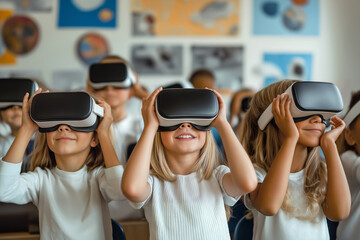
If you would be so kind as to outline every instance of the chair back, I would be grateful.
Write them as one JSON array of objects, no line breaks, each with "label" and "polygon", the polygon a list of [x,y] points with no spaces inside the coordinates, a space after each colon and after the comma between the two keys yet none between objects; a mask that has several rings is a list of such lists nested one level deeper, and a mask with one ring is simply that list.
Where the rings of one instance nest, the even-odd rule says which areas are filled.
[{"label": "chair back", "polygon": [[246,219],[245,215],[244,217],[242,217],[235,227],[234,236],[233,240],[252,240],[253,234],[253,219]]},{"label": "chair back", "polygon": [[111,220],[112,226],[112,230],[113,240],[126,240],[125,234],[120,224],[119,223],[112,219]]}]

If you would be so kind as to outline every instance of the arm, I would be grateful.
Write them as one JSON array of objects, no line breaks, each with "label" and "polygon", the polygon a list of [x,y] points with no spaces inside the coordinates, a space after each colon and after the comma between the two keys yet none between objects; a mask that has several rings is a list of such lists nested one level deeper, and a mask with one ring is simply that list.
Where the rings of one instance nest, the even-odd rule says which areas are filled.
[{"label": "arm", "polygon": [[31,101],[34,96],[42,91],[40,87],[29,100],[28,101],[29,93],[26,93],[23,99],[22,116],[22,123],[20,128],[9,150],[3,159],[3,161],[14,163],[18,163],[22,162],[23,158],[26,148],[34,133],[38,130],[38,126],[31,120],[29,113]]},{"label": "arm", "polygon": [[272,163],[270,168],[263,182],[258,184],[257,188],[250,195],[250,199],[254,207],[263,214],[269,216],[275,215],[281,207],[287,190],[292,162],[296,145],[298,140],[299,134],[291,115],[290,108],[291,99],[288,99],[287,94],[281,101],[280,94],[273,101],[273,106],[272,110],[277,127],[278,126],[280,135],[282,140],[282,145],[280,149]]},{"label": "arm", "polygon": [[111,134],[110,131],[110,127],[113,121],[112,115],[111,113],[111,109],[109,105],[103,101],[99,100],[98,102],[99,106],[103,107],[104,109],[104,116],[101,120],[101,121],[97,129],[98,136],[103,154],[106,168],[110,168],[114,166],[120,165],[120,163],[118,159],[112,143],[110,138]]},{"label": "arm", "polygon": [[213,91],[217,96],[219,103],[219,113],[217,117],[212,124],[218,131],[220,135],[223,142],[224,147],[228,161],[229,167],[231,172],[227,174],[223,177],[223,185],[224,189],[228,195],[235,197],[239,196],[252,191],[255,189],[257,181],[254,169],[250,159],[246,152],[238,140],[226,118],[225,104],[220,94],[214,90]]},{"label": "arm", "polygon": [[147,180],[149,174],[151,155],[154,139],[156,133],[158,128],[158,121],[155,114],[154,108],[155,100],[158,94],[161,90],[161,87],[153,92],[147,100],[143,99],[142,113],[144,121],[144,129],[141,136],[132,153],[127,163],[124,173],[122,181],[122,190],[124,194],[130,201],[135,202],[143,202],[149,196],[150,192],[150,186]]},{"label": "arm", "polygon": [[351,206],[351,197],[350,192],[347,181],[337,149],[335,142],[338,137],[341,133],[345,127],[345,123],[341,119],[337,117],[333,117],[330,123],[333,125],[331,130],[323,135],[320,140],[320,145],[323,151],[326,160],[327,166],[327,175],[328,179],[327,186],[327,191],[325,201],[323,205],[323,210],[325,215],[330,219],[334,221],[339,221],[345,218],[349,215]]},{"label": "arm", "polygon": [[21,164],[26,147],[33,134],[37,131],[38,127],[31,119],[29,115],[30,103],[34,95],[40,93],[42,89],[38,89],[29,101],[28,100],[29,93],[26,93],[23,100],[22,117],[22,125],[13,143],[8,152],[1,162],[0,159],[0,201],[9,202],[20,204],[24,204],[32,201],[37,205],[39,181],[38,173],[32,172],[20,176]]},{"label": "arm", "polygon": [[149,92],[148,92],[140,85],[139,80],[138,74],[136,72],[132,70],[136,78],[136,82],[131,88],[131,95],[136,97],[140,99],[147,98],[149,96]]}]

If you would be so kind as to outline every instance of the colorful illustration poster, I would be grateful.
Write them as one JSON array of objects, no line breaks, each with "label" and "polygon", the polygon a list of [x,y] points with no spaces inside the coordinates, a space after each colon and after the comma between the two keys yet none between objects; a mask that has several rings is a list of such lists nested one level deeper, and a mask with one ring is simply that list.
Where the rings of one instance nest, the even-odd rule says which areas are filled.
[{"label": "colorful illustration poster", "polygon": [[58,27],[87,27],[110,28],[116,28],[117,11],[116,13],[117,5],[117,0],[61,0],[59,2]]},{"label": "colorful illustration poster", "polygon": [[132,22],[132,32],[134,36],[234,36],[238,34],[239,28],[240,0],[226,0],[222,1],[206,0],[199,1],[197,0],[159,0],[155,1],[151,0],[131,0]]},{"label": "colorful illustration poster", "polygon": [[[3,42],[2,37],[0,39],[0,64],[15,64],[16,62],[16,56],[12,53],[7,50]],[[13,12],[12,10],[0,9],[0,25],[1,27],[5,21],[6,20],[12,16]],[[2,27],[0,29],[2,33]]]},{"label": "colorful illustration poster", "polygon": [[106,40],[102,35],[95,33],[87,33],[83,35],[82,35],[78,41],[77,44],[77,53],[82,62],[88,65],[99,62],[100,60],[109,54],[109,48],[108,44]]},{"label": "colorful illustration poster", "polygon": [[155,75],[182,75],[182,68],[183,50],[182,46],[160,45],[133,45],[131,51],[131,61],[136,72],[140,74]]},{"label": "colorful illustration poster", "polygon": [[50,12],[52,9],[53,0],[0,0],[0,7],[3,6],[10,7],[16,11],[14,12]]},{"label": "colorful illustration poster", "polygon": [[253,31],[254,35],[288,35],[311,36],[315,36],[319,35],[319,21],[320,17],[319,0],[253,0]]},{"label": "colorful illustration poster", "polygon": [[243,75],[243,59],[244,55],[242,46],[194,46],[191,48],[192,58],[192,71],[205,68],[211,70],[215,75],[216,81],[216,85],[218,89],[228,90],[231,92],[240,89],[242,85]]},{"label": "colorful illustration poster", "polygon": [[312,54],[303,53],[299,54],[277,53],[265,53],[263,57],[263,70],[264,82],[263,86],[265,87],[277,81],[284,79],[309,80],[311,80],[312,60]]}]

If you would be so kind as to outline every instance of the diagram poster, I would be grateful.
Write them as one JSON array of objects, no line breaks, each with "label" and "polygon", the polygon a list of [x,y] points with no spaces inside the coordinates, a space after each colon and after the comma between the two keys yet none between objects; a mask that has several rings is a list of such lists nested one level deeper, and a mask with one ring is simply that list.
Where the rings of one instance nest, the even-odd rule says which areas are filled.
[{"label": "diagram poster", "polygon": [[117,0],[63,0],[59,2],[58,27],[87,27],[110,28],[116,28],[116,18],[117,14],[116,12]]},{"label": "diagram poster", "polygon": [[[12,53],[7,50],[2,40],[2,36],[0,39],[0,64],[15,64],[16,62],[16,56]],[[6,20],[12,16],[13,12],[12,10],[0,9],[0,25],[1,27],[5,21]],[[2,27],[0,29],[2,32]]]},{"label": "diagram poster", "polygon": [[132,31],[134,36],[233,36],[237,35],[239,28],[240,0],[226,0],[222,1],[206,0],[189,0],[185,1],[181,0],[131,0],[132,20]]},{"label": "diagram poster", "polygon": [[311,36],[315,36],[319,35],[319,16],[320,12],[319,5],[319,0],[253,0],[253,31],[254,35],[288,35]]},{"label": "diagram poster", "polygon": [[284,79],[309,80],[311,80],[312,60],[312,54],[306,53],[292,54],[294,53],[265,53],[263,58],[265,71],[264,72],[264,87],[269,85],[277,81]]}]

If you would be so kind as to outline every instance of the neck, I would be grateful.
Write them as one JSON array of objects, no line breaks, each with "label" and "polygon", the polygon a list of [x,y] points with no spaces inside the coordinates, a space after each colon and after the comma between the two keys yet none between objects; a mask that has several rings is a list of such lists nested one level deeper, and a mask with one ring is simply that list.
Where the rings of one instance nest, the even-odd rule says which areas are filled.
[{"label": "neck", "polygon": [[307,159],[308,151],[306,146],[297,144],[295,148],[294,155],[290,171],[292,173],[300,171],[300,170],[304,169],[306,160]]},{"label": "neck", "polygon": [[84,165],[86,160],[89,153],[89,152],[85,153],[82,153],[70,155],[61,155],[55,154],[56,163],[58,168],[64,171],[73,172],[80,170]]},{"label": "neck", "polygon": [[167,152],[165,154],[167,162],[172,172],[177,175],[187,175],[191,173],[193,168],[195,164],[199,158],[199,152],[188,153],[184,154],[173,153]]},{"label": "neck", "polygon": [[111,108],[113,120],[114,122],[118,122],[122,120],[126,117],[127,113],[126,112],[126,104],[124,104],[113,108]]}]

